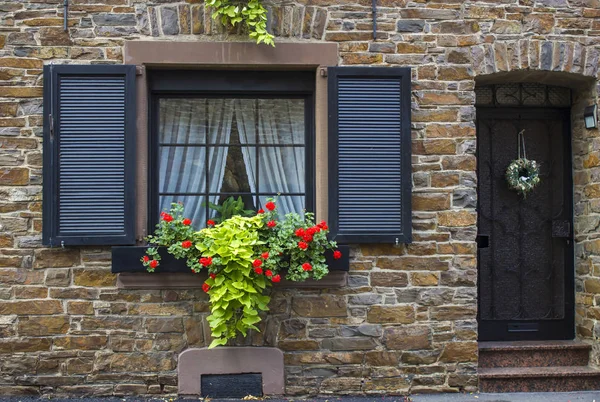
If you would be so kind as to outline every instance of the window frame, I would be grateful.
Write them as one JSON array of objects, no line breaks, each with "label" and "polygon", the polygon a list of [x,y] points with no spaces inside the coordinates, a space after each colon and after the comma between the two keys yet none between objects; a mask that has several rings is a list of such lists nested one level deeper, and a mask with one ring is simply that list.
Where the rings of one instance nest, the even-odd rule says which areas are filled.
[{"label": "window frame", "polygon": [[[159,102],[161,98],[271,98],[304,99],[305,139],[305,211],[315,212],[316,202],[316,179],[315,106],[315,78],[314,73],[307,71],[245,71],[227,70],[223,71],[209,70],[149,70],[148,75],[148,161],[158,161],[159,144]],[[148,163],[147,215],[148,233],[152,233],[158,221],[160,212],[158,163]],[[257,190],[256,196],[260,197],[261,193]]]}]

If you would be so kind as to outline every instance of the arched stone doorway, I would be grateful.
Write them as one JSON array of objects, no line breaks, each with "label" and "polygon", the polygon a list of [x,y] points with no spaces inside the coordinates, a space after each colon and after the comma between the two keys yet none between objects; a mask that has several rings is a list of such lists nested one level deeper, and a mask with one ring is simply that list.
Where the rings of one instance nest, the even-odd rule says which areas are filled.
[{"label": "arched stone doorway", "polygon": [[[585,341],[593,341],[600,335],[599,315],[595,306],[600,292],[600,269],[596,269],[596,261],[600,261],[600,251],[598,231],[600,220],[600,199],[600,183],[600,145],[598,129],[586,129],[583,120],[583,111],[586,106],[597,103],[597,82],[591,70],[580,68],[578,72],[563,68],[556,71],[545,71],[530,69],[524,70],[484,72],[476,78],[477,110],[483,110],[489,101],[489,92],[491,87],[520,83],[526,87],[543,84],[548,88],[562,88],[551,90],[548,94],[556,95],[557,91],[563,94],[570,90],[570,107],[564,102],[557,103],[549,98],[543,103],[537,103],[532,99],[521,100],[525,103],[530,103],[529,107],[550,108],[561,108],[568,111],[569,118],[570,150],[569,156],[572,166],[572,202],[573,219],[571,233],[574,255],[574,288],[575,300],[574,315],[575,337]],[[591,363],[598,364],[600,347],[594,342]],[[503,97],[508,96],[505,88]],[[488,101],[483,99],[488,96]]]},{"label": "arched stone doorway", "polygon": [[[573,212],[570,113],[572,98],[570,88],[528,82],[479,85],[476,90],[478,158],[478,209],[479,339],[485,341],[574,339],[574,274],[572,218]],[[509,188],[505,176],[507,166],[518,157],[536,161],[540,167],[540,182],[534,190],[524,196]]]}]

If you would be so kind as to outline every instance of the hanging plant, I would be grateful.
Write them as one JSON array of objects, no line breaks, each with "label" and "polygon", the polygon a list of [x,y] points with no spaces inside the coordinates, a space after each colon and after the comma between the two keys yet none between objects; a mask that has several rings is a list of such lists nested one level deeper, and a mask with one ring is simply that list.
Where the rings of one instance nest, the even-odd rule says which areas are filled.
[{"label": "hanging plant", "polygon": [[539,170],[539,166],[536,161],[523,158],[519,158],[510,163],[506,171],[506,179],[509,185],[509,188],[518,192],[524,197],[536,187],[540,183]]},{"label": "hanging plant", "polygon": [[248,30],[249,36],[255,40],[257,44],[264,43],[268,45],[274,46],[274,36],[267,31],[267,11],[262,4],[261,0],[208,0],[207,5],[215,9],[211,17],[216,20],[220,18],[221,22],[224,26],[234,26],[241,23],[243,27]]},{"label": "hanging plant", "polygon": [[[209,296],[211,313],[207,318],[213,340],[209,348],[225,344],[239,334],[246,336],[249,329],[260,330],[257,326],[261,319],[260,313],[267,310],[270,299],[269,290],[273,283],[281,282],[283,270],[287,270],[286,279],[293,281],[303,281],[309,279],[321,279],[329,272],[324,252],[336,249],[336,243],[327,239],[328,227],[324,221],[316,225],[311,212],[302,217],[294,213],[287,214],[284,219],[278,221],[275,201],[269,200],[265,205],[266,211],[261,209],[253,217],[234,215],[218,223],[208,219],[206,228],[196,232],[192,227],[190,219],[183,217],[183,204],[173,204],[170,213],[163,212],[154,234],[146,238],[151,246],[141,261],[149,272],[154,272],[160,265],[160,257],[157,247],[165,247],[170,254],[180,259],[185,259],[192,272],[208,271],[209,275],[202,288]],[[341,251],[335,250],[332,255],[336,259],[342,258]]]}]

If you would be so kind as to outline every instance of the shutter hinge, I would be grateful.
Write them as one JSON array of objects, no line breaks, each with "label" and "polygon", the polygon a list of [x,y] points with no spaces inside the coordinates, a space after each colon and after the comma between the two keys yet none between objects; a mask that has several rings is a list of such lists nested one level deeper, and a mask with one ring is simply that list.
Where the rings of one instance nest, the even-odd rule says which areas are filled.
[{"label": "shutter hinge", "polygon": [[319,73],[321,77],[327,77],[327,67],[322,67],[319,69]]},{"label": "shutter hinge", "polygon": [[136,75],[144,75],[145,73],[145,66],[141,65],[136,65]]},{"label": "shutter hinge", "polygon": [[52,114],[49,114],[49,120],[50,136],[50,140],[53,141],[54,139],[54,120]]}]

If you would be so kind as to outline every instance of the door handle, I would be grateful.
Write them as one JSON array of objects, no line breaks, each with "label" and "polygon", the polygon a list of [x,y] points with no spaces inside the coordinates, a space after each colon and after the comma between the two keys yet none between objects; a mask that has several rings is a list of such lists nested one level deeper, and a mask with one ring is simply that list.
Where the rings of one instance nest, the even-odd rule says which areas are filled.
[{"label": "door handle", "polygon": [[571,238],[571,224],[569,220],[552,220],[552,238]]}]

